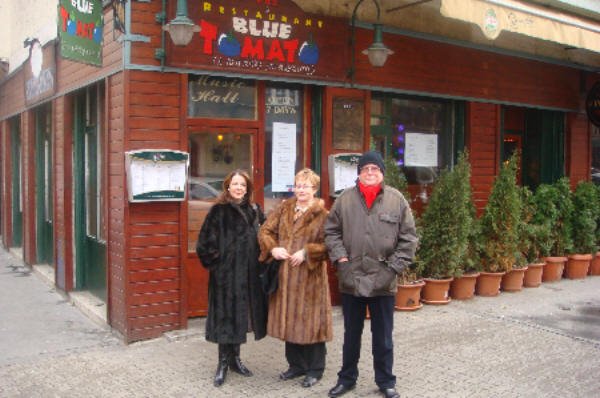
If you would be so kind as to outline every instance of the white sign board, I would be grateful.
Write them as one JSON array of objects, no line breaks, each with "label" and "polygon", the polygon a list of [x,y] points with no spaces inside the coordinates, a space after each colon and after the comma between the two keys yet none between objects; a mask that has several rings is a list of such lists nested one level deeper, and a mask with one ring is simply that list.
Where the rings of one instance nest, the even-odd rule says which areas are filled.
[{"label": "white sign board", "polygon": [[341,153],[339,154],[333,154],[328,156],[330,183],[330,195],[333,196],[347,188],[355,185],[357,177],[357,167],[358,161],[361,155],[360,153]]},{"label": "white sign board", "polygon": [[405,138],[405,166],[414,167],[438,167],[438,138],[437,134],[410,133],[406,133]]},{"label": "white sign board", "polygon": [[133,202],[156,201],[179,201],[185,199],[185,194],[189,154],[185,152],[168,150],[141,150],[126,152],[126,166],[129,200]]},{"label": "white sign board", "polygon": [[292,190],[294,184],[296,157],[296,124],[292,124],[275,122],[273,125],[272,164],[272,192],[288,192]]}]

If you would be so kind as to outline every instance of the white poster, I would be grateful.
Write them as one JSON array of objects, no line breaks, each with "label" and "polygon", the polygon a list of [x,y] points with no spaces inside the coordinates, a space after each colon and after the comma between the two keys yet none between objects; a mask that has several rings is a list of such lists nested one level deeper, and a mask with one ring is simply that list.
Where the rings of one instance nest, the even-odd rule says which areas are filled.
[{"label": "white poster", "polygon": [[275,122],[273,126],[272,168],[272,192],[289,192],[293,187],[294,183],[296,156],[296,124],[292,124]]},{"label": "white poster", "polygon": [[414,167],[438,167],[438,138],[437,134],[406,133],[405,138],[405,166]]}]

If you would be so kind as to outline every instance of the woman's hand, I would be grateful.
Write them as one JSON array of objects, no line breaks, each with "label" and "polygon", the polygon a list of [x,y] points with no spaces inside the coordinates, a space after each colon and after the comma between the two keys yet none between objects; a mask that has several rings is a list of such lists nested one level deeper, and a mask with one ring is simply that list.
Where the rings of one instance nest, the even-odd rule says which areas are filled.
[{"label": "woman's hand", "polygon": [[271,250],[271,255],[277,260],[285,260],[290,258],[290,255],[285,248],[281,247],[276,247]]},{"label": "woman's hand", "polygon": [[293,267],[300,265],[305,259],[305,253],[304,249],[301,249],[293,254],[290,258],[290,265]]}]

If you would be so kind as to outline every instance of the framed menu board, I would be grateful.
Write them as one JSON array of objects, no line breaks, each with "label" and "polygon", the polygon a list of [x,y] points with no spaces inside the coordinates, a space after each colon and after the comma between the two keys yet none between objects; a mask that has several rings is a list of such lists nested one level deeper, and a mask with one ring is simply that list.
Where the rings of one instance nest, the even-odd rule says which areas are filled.
[{"label": "framed menu board", "polygon": [[364,120],[364,99],[338,97],[333,100],[332,122],[333,134],[333,147],[335,150],[356,151],[362,151],[365,131]]},{"label": "framed menu board", "polygon": [[185,197],[189,154],[181,151],[167,150],[139,150],[126,152],[126,171],[129,202],[168,201],[183,201]]}]

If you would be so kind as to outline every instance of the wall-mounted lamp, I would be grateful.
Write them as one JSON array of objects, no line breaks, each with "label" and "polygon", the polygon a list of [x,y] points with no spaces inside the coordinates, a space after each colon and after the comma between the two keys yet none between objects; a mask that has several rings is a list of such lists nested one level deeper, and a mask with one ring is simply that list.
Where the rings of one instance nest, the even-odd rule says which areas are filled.
[{"label": "wall-mounted lamp", "polygon": [[[367,56],[371,65],[375,67],[382,67],[385,63],[388,56],[395,53],[387,47],[386,47],[382,40],[383,26],[380,22],[380,7],[377,0],[372,0],[376,7],[377,13],[377,21],[374,25],[374,36],[373,43],[366,49],[361,52]],[[354,54],[355,50],[355,36],[356,14],[359,7],[364,0],[359,0],[354,8],[351,19],[351,39],[352,63],[351,68],[348,74],[352,78],[354,74],[354,68],[355,58]]]},{"label": "wall-mounted lamp", "polygon": [[165,55],[165,41],[164,32],[168,32],[174,45],[179,46],[185,46],[189,44],[193,37],[194,33],[199,32],[201,28],[197,25],[188,17],[187,8],[187,0],[177,0],[176,17],[165,25],[166,17],[166,0],[163,0],[162,5],[162,12],[156,15],[156,21],[162,24],[163,31],[161,48],[155,49],[155,58],[161,60],[161,66],[164,66]]},{"label": "wall-mounted lamp", "polygon": [[192,39],[194,33],[200,32],[200,27],[194,23],[187,15],[187,0],[177,0],[177,4],[176,17],[162,28],[169,33],[173,43],[177,46],[186,46]]}]

